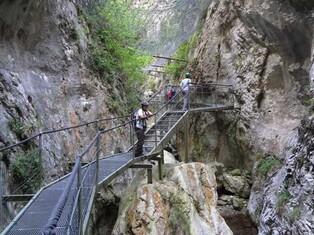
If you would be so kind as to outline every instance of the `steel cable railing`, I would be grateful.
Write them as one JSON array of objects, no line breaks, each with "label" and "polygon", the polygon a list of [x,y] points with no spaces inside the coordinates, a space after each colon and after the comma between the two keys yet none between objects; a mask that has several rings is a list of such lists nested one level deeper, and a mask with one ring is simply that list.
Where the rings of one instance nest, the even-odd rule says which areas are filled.
[{"label": "steel cable railing", "polygon": [[[69,218],[68,228],[80,230],[85,229],[78,226],[84,221],[86,211],[90,210],[86,207],[84,208],[80,205],[90,206],[89,201],[93,198],[96,189],[99,166],[99,155],[101,151],[99,144],[102,135],[126,126],[130,125],[130,136],[134,159],[134,154],[135,134],[133,126],[131,124],[135,120],[131,119],[131,120],[104,130],[98,131],[91,142],[85,149],[84,151],[77,155],[74,167],[71,173],[70,178],[59,200],[57,205],[50,216],[49,221],[42,230],[42,234],[54,234],[54,230],[58,224],[60,218],[64,210],[65,206],[69,199],[70,195],[75,203],[71,203],[72,210],[68,216],[62,215]],[[154,120],[151,124],[155,131],[154,137],[155,147],[158,143],[157,132],[157,123],[159,118],[167,111],[181,111],[182,101],[183,97],[182,92],[176,85],[177,89],[175,96],[168,100],[166,96],[168,87],[162,89],[149,99],[150,105],[154,115]],[[214,105],[213,101],[217,102],[217,96],[222,99],[226,98],[226,94],[213,94],[221,88],[226,88],[230,89],[230,86],[221,86],[210,84],[214,88],[209,89],[207,85],[193,84],[189,103],[189,108],[194,108],[201,103],[212,103],[208,105]],[[53,130],[42,132],[29,138],[29,140],[47,134],[87,125],[100,122],[98,120],[71,127],[61,128],[57,130]],[[82,158],[88,154],[90,154],[95,157],[94,162],[94,167],[91,162],[85,167],[81,169]],[[18,145],[19,143],[0,149],[2,151]],[[112,118],[102,119],[103,120],[115,120],[122,117]],[[211,102],[208,100],[210,96],[215,97]],[[130,115],[124,117],[129,119]],[[93,153],[89,153],[93,149]],[[74,180],[76,176],[77,181]],[[26,139],[22,142],[25,143]]]},{"label": "steel cable railing", "polygon": [[[33,141],[38,139],[38,150],[34,151],[38,151],[39,159],[39,168],[32,171],[30,176],[26,177],[28,178],[16,187],[16,188],[9,190],[7,185],[3,184],[0,185],[1,186],[0,190],[1,196],[1,203],[5,203],[12,199],[11,195],[16,195],[13,200],[17,199],[18,194],[23,194],[24,190],[20,190],[31,183],[33,178],[42,178],[42,174],[43,160],[42,153],[44,144],[44,140],[43,136],[48,135],[52,133],[59,133],[63,131],[84,127],[84,126],[88,127],[96,125],[97,130],[98,125],[102,123],[107,121],[114,122],[118,120],[128,119],[129,115],[124,116],[112,117],[99,119],[73,126],[58,128],[60,129],[48,130],[44,131],[33,135],[17,143],[4,147],[0,148],[0,153],[11,149],[16,148]],[[5,226],[6,222],[3,220],[1,223],[1,227]],[[9,197],[2,197],[3,194],[7,194]],[[4,213],[3,208],[2,208],[0,213]],[[3,193],[8,192],[10,193]],[[24,149],[24,147],[21,148]]]},{"label": "steel cable railing", "polygon": [[47,130],[36,134],[26,139],[14,144],[12,144],[8,146],[0,148],[0,152],[13,148],[19,145],[23,144],[40,136],[52,133],[55,133],[67,130],[74,129],[81,127],[86,126],[93,124],[98,124],[99,122],[116,120],[118,119],[127,118],[130,116],[128,115],[124,116],[121,116],[109,118],[105,118],[96,120],[90,122],[84,123],[77,125],[67,127],[63,127],[58,129],[52,130]]},{"label": "steel cable railing", "polygon": [[[96,120],[90,122],[84,123],[78,125],[66,127],[58,128],[60,129],[50,130],[45,130],[47,131],[40,132],[17,143],[1,148],[0,149],[0,153],[6,150],[12,149],[18,146],[20,146],[33,140],[37,138],[38,136],[38,146],[39,160],[39,164],[41,168],[35,173],[41,173],[42,169],[42,164],[43,160],[42,155],[42,137],[49,134],[54,133],[62,132],[63,131],[70,130],[94,124],[98,124],[97,125],[101,122],[108,121],[112,121],[124,118],[125,119],[129,117],[129,115],[125,115],[127,116],[121,116],[109,118],[105,118]],[[11,193],[17,192],[15,191],[23,185],[19,185],[16,189],[12,190]],[[34,174],[26,180],[23,184],[27,183],[30,179],[32,177],[34,177]]]},{"label": "steel cable railing", "polygon": [[[69,180],[58,202],[58,203],[50,217],[48,222],[42,230],[42,234],[46,235],[50,235],[55,234],[54,231],[63,212],[71,191],[71,189],[73,186],[75,177],[77,177],[77,188],[74,194],[76,198],[75,203],[68,203],[72,205],[72,209],[67,212],[71,215],[63,215],[64,218],[71,218],[67,226],[69,230],[71,230],[70,234],[76,234],[73,230],[77,231],[81,231],[85,229],[80,227],[83,223],[87,209],[87,208],[82,205],[86,206],[90,205],[89,200],[93,199],[97,184],[98,165],[99,157],[99,141],[102,134],[112,131],[119,128],[124,127],[133,121],[129,121],[119,125],[100,131],[97,134],[83,152],[78,155],[76,159],[75,165],[73,169]],[[91,168],[92,162],[87,166],[82,169],[85,171],[84,176],[82,176],[81,171],[81,159],[91,150],[94,145],[96,145],[96,164]]]},{"label": "steel cable railing", "polygon": [[[150,105],[149,106],[149,110],[152,111],[153,109],[153,117],[154,115],[153,121],[149,120],[148,121],[148,128],[147,128],[145,136],[148,132],[153,130],[154,136],[151,136],[152,139],[146,138],[145,142],[146,141],[150,142],[154,142],[154,147],[157,147],[158,143],[161,140],[157,137],[161,135],[160,134],[161,130],[159,130],[157,124],[161,117],[167,112],[176,111],[180,111],[183,98],[182,91],[179,86],[172,85],[168,85],[163,88],[158,92],[153,95],[148,101]],[[175,95],[170,99],[168,99],[167,95],[171,87],[175,87],[176,91]],[[133,132],[133,138],[131,139],[135,139],[136,132]],[[150,149],[153,146],[149,146]],[[135,142],[134,144],[131,146],[134,146]]]},{"label": "steel cable railing", "polygon": [[[76,159],[75,166],[72,171],[70,179],[68,183],[59,200],[58,204],[54,210],[48,222],[42,230],[42,234],[46,235],[50,235],[54,234],[54,229],[56,228],[67,200],[68,200],[71,189],[74,182],[74,178],[76,177],[78,178],[77,183],[76,203],[74,203],[78,208],[80,204],[87,205],[86,201],[80,203],[80,195],[82,195],[82,181],[84,185],[84,181],[79,180],[83,177],[80,174],[80,170],[81,160],[87,153],[95,143],[97,141],[98,143],[102,134],[127,125],[133,122],[135,120],[131,120],[120,125],[98,132],[92,141],[88,146]],[[71,221],[77,222],[77,225],[73,224],[68,224],[68,229],[76,229],[79,231],[85,228],[79,228],[79,224],[83,224],[82,223],[84,216],[79,214],[87,210],[82,211],[82,209],[74,209],[74,207],[71,211]],[[170,100],[161,106],[154,114],[153,114],[156,118],[158,112],[159,112],[163,109],[169,104]],[[97,182],[98,181],[94,180],[94,184],[90,184],[90,191],[92,187],[97,187]],[[76,216],[73,214],[77,211],[78,215]],[[94,173],[98,171],[98,169],[93,171]],[[97,153],[100,149],[96,149]],[[94,179],[98,178],[94,175]],[[89,198],[92,198],[91,193]],[[72,219],[77,217],[79,219]],[[155,117],[155,123],[156,119]]]},{"label": "steel cable railing", "polygon": [[[229,91],[233,89],[231,85],[226,85],[216,84],[212,83],[208,84],[190,83],[190,89],[188,97],[188,110],[214,110],[220,109],[225,106],[232,107],[234,101],[233,94]],[[153,122],[148,122],[150,127],[156,128],[154,132],[155,136],[151,138],[153,138],[155,147],[157,146],[158,138],[157,136],[160,131],[161,130],[157,130],[157,126],[156,124],[161,116],[167,111],[170,112],[174,111],[178,112],[182,111],[183,102],[184,96],[180,87],[176,85],[168,85],[161,89],[160,91],[156,93],[148,100],[150,105],[149,109],[154,111],[154,118]],[[167,94],[172,86],[176,91],[175,95],[170,99],[168,99]],[[146,132],[146,134],[149,130],[149,127]],[[132,139],[135,139],[134,135]]]}]

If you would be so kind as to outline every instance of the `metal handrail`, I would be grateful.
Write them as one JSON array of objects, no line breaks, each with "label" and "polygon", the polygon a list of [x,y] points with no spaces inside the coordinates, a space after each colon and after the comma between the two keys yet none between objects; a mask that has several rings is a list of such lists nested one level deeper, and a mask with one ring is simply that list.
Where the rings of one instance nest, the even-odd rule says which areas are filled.
[{"label": "metal handrail", "polygon": [[[121,127],[124,127],[133,121],[128,121],[126,122],[121,124],[101,131],[99,131],[90,143],[85,149],[84,151],[79,154],[76,158],[75,164],[70,176],[70,178],[58,202],[58,205],[56,206],[47,223],[44,227],[42,231],[42,235],[50,235],[57,226],[59,220],[69,195],[70,189],[72,188],[76,175],[79,174],[79,170],[81,165],[81,161],[84,155],[86,155],[88,152],[92,147],[99,139],[101,135],[105,133]],[[97,182],[94,182],[95,186],[97,185]],[[79,175],[78,178],[82,178]],[[96,151],[99,152],[98,148]]]},{"label": "metal handrail", "polygon": [[1,148],[0,147],[0,152],[4,151],[5,150],[13,148],[17,146],[25,143],[37,137],[42,135],[54,133],[77,128],[84,126],[86,126],[104,121],[108,121],[113,120],[125,118],[130,116],[128,115],[125,116],[121,116],[109,118],[105,118],[96,120],[90,122],[84,123],[77,125],[74,126],[64,127],[58,129],[52,130],[48,130],[40,132],[26,139],[14,144]]},{"label": "metal handrail", "polygon": [[[134,119],[131,120],[104,130],[99,130],[90,143],[81,153],[77,155],[74,167],[71,173],[70,178],[58,202],[58,205],[56,206],[47,223],[42,230],[42,234],[51,234],[56,227],[60,218],[65,205],[68,199],[70,191],[75,181],[75,177],[78,176],[78,180],[80,181],[80,171],[82,158],[90,151],[92,147],[96,144],[96,155],[98,155],[100,150],[99,144],[97,144],[102,134],[106,133],[119,128],[124,127],[133,123]],[[155,112],[153,114],[154,118],[155,128],[156,129],[157,118],[157,114],[166,108],[173,100],[177,100],[176,103],[178,104],[182,101],[178,99],[182,93],[182,89],[177,89],[176,93],[174,97],[156,108]],[[29,138],[28,139],[35,138],[44,134],[47,134],[59,131],[66,130],[73,128],[91,124],[99,122],[99,120],[98,120],[82,124],[72,127],[61,128],[57,130],[53,130],[42,132]],[[165,90],[167,86],[151,97],[149,100],[150,101],[155,98]],[[203,84],[194,84],[193,87],[204,86]],[[155,141],[157,146],[157,131],[155,131]],[[114,117],[116,118],[102,119],[103,120],[112,120],[120,117]],[[80,188],[81,188],[79,181],[78,183],[79,187],[78,192],[81,192]],[[95,179],[93,187],[96,187],[97,183]],[[223,87],[231,87],[228,85],[220,85]],[[98,174],[98,170],[97,168],[95,174]],[[96,156],[96,161],[98,161],[98,156]],[[208,84],[209,86],[213,86],[213,84]],[[22,142],[24,143],[28,140],[27,139]],[[130,116],[122,116],[125,117],[131,117]],[[133,150],[134,148],[134,141],[133,143]],[[97,179],[97,175],[95,176]],[[13,145],[16,146],[17,144]]]},{"label": "metal handrail", "polygon": [[[129,114],[125,116],[120,116],[116,117],[99,119],[73,126],[65,127],[53,130],[48,130],[40,132],[26,139],[14,144],[1,148],[0,147],[0,152],[4,151],[5,150],[13,148],[17,146],[25,143],[39,136],[41,136],[47,134],[59,132],[71,129],[80,128],[78,127],[86,126],[104,121],[107,121],[119,119],[126,118],[130,117],[131,114]],[[152,100],[152,99],[156,98],[156,96],[167,90],[168,87],[179,87],[179,92],[177,91],[174,97],[178,96],[179,95],[177,94],[182,92],[182,90],[178,85],[166,85],[166,86],[162,88],[159,92],[155,93],[148,101]],[[207,84],[195,83],[189,83],[193,86],[206,86],[219,87],[217,86],[226,87],[232,87],[232,85],[227,85],[211,83]],[[156,113],[162,109],[166,106],[168,102],[163,106],[159,109],[159,110],[154,113]]]},{"label": "metal handrail", "polygon": [[[0,148],[0,152],[13,148],[17,146],[25,143],[40,136],[47,134],[49,134],[63,131],[78,128],[84,126],[86,126],[104,121],[117,120],[115,119],[129,118],[131,114],[127,114],[129,115],[114,117],[110,118],[106,118],[94,120],[86,123],[79,124],[74,126],[64,127],[56,129],[50,130],[46,130],[35,134],[30,137],[19,142],[5,147]],[[153,95],[149,100],[150,100],[154,99],[157,95],[162,93],[163,91],[167,89],[167,87],[171,86],[172,85],[167,85],[158,92]]]},{"label": "metal handrail", "polygon": [[[182,89],[180,86],[176,85],[167,85],[162,89],[158,92],[153,95],[150,99],[148,99],[149,102],[154,100],[158,95],[164,95],[167,100],[166,96],[168,91],[170,87],[176,87],[176,92],[174,96],[169,100],[163,103],[163,105],[157,107],[157,108],[153,114],[154,116],[154,123],[156,124],[158,117],[157,119],[158,114],[168,106],[173,105],[174,101],[176,105],[180,104],[183,100]],[[212,93],[213,91],[213,98],[212,103],[216,109],[217,107],[217,90],[229,88],[229,89],[232,88],[232,85],[228,85],[212,83],[207,84],[193,83],[188,83],[191,85],[190,89],[193,94],[199,94],[202,96],[207,93],[203,91],[199,92],[198,92],[193,89],[204,88],[213,88]],[[191,98],[191,93],[188,98],[188,103],[187,107],[189,111],[191,108],[192,96]],[[155,147],[157,144],[157,132],[156,125],[155,126]],[[233,102],[233,98],[231,98],[231,102]]]}]

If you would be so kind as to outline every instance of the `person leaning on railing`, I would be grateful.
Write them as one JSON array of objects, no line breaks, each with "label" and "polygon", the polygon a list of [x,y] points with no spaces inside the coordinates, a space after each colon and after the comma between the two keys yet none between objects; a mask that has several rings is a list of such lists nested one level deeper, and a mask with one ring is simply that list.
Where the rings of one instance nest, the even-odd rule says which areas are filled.
[{"label": "person leaning on railing", "polygon": [[191,78],[190,73],[185,73],[185,78],[181,81],[180,86],[180,87],[182,90],[183,98],[183,102],[182,111],[186,111],[187,110],[189,95],[190,85],[191,81],[190,76]]},{"label": "person leaning on railing", "polygon": [[141,104],[141,109],[138,110],[136,114],[136,119],[135,130],[137,137],[138,140],[135,152],[135,157],[141,156],[143,153],[143,147],[145,136],[145,132],[147,125],[146,120],[154,114],[152,113],[148,110],[149,104],[147,101],[143,101]]}]

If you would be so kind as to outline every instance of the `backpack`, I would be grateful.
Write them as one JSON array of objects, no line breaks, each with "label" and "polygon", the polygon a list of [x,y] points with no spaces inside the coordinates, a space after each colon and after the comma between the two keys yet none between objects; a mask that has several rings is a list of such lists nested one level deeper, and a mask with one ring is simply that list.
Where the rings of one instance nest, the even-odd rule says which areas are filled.
[{"label": "backpack", "polygon": [[136,125],[138,113],[139,110],[135,110],[137,111],[132,112],[130,116],[131,122],[132,120],[131,124],[134,128]]},{"label": "backpack", "polygon": [[170,91],[172,94],[172,96],[174,96],[176,92],[176,89],[173,87],[172,86]]},{"label": "backpack", "polygon": [[172,98],[172,92],[170,90],[167,95],[169,100]]}]

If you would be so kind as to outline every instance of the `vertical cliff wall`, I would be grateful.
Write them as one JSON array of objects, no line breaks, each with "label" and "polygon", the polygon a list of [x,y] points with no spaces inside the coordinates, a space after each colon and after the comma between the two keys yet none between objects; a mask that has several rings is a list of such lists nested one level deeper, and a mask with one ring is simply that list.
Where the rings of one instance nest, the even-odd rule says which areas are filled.
[{"label": "vertical cliff wall", "polygon": [[[260,234],[312,234],[313,230],[310,225],[313,221],[310,203],[311,197],[309,193],[312,189],[305,185],[313,181],[313,164],[311,151],[304,142],[304,138],[309,141],[311,133],[304,134],[304,124],[309,125],[313,117],[302,119],[312,112],[313,92],[313,61],[311,57],[313,45],[313,15],[314,3],[307,1],[289,1],[271,0],[267,1],[253,0],[226,0],[224,1],[213,1],[209,9],[199,44],[194,55],[195,63],[190,66],[195,81],[211,81],[233,85],[236,98],[235,105],[240,109],[233,112],[204,116],[195,119],[204,131],[192,127],[195,133],[191,144],[192,156],[197,154],[196,143],[200,145],[199,149],[208,154],[208,158],[216,159],[230,166],[251,167],[255,164],[254,173],[255,177],[249,204],[249,211],[253,219],[258,226]],[[259,171],[261,165],[257,162],[259,154],[266,156],[274,156],[282,161],[278,171],[273,171],[263,176]],[[201,132],[206,134],[200,141],[197,136]]]},{"label": "vertical cliff wall", "polygon": [[[76,2],[72,1],[35,1],[31,0],[23,1],[1,1],[0,8],[0,76],[1,101],[0,106],[1,113],[0,118],[0,146],[6,146],[24,139],[37,132],[75,125],[109,116],[105,101],[109,96],[106,88],[89,68],[89,48],[90,40],[87,27]],[[59,134],[45,135],[43,150],[45,168],[49,170],[51,176],[63,171],[67,162],[72,162],[75,157],[95,134],[98,127],[90,126]],[[114,143],[113,136],[103,140],[109,150],[114,150],[118,143]],[[19,135],[9,123],[19,124],[25,131]],[[11,155],[2,157],[9,163]],[[111,125],[108,123],[101,123],[101,125]],[[80,4],[87,3],[80,0]],[[114,92],[114,86],[110,92]]]},{"label": "vertical cliff wall", "polygon": [[207,9],[212,0],[185,0],[177,1],[173,0],[165,1],[135,0],[133,2],[134,6],[143,12],[144,24],[142,36],[139,43],[139,47],[151,54],[158,55],[169,56],[173,54],[180,45],[192,35],[194,34],[204,17]]},{"label": "vertical cliff wall", "polygon": [[[194,81],[210,81],[233,85],[236,99],[236,106],[240,108],[240,113],[229,114],[220,118],[225,119],[223,123],[226,138],[214,145],[209,142],[207,146],[218,151],[223,151],[235,158],[242,157],[249,158],[248,152],[260,151],[281,155],[286,143],[296,132],[296,127],[300,124],[300,120],[307,111],[308,100],[310,99],[309,89],[310,81],[309,77],[312,36],[311,18],[309,14],[298,12],[295,8],[280,1],[269,1],[265,2],[257,1],[214,1],[210,6],[199,44],[193,59],[198,62],[191,64],[190,68],[193,74]],[[216,140],[221,131],[213,125],[215,136]],[[222,147],[228,145],[228,149]]]}]

